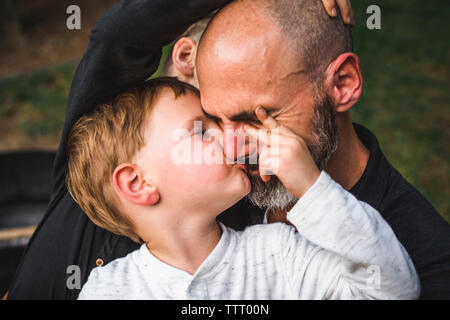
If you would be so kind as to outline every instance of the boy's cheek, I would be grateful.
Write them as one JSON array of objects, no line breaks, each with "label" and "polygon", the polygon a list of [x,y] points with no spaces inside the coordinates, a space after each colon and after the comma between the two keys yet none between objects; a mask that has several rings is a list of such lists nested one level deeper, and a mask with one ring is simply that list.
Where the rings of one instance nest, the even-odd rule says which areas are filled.
[{"label": "boy's cheek", "polygon": [[162,162],[160,179],[168,184],[176,185],[180,188],[191,188],[203,183],[207,186],[225,180],[230,173],[231,168],[227,163],[220,144],[213,142],[204,142],[195,149],[193,145],[183,144],[174,144],[166,156],[160,157]]},{"label": "boy's cheek", "polygon": [[180,173],[183,175],[183,180],[185,180],[187,185],[198,185],[200,184],[211,187],[213,184],[218,183],[222,181],[227,177],[229,173],[229,169],[227,166],[218,164],[195,164],[191,165],[185,165]]}]

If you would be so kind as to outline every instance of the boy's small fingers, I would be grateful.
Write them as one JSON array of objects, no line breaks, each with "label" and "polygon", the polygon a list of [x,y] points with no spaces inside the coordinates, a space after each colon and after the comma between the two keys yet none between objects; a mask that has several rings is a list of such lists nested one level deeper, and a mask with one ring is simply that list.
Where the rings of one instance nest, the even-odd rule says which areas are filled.
[{"label": "boy's small fingers", "polygon": [[354,12],[355,11],[351,10],[351,25],[354,26],[355,25]]},{"label": "boy's small fingers", "polygon": [[245,133],[261,142],[262,142],[265,144],[269,144],[269,139],[267,130],[262,129],[258,129],[248,124],[244,124],[243,128],[245,132]]},{"label": "boy's small fingers", "polygon": [[322,2],[329,16],[335,17],[337,14],[335,4],[335,0],[322,0]]},{"label": "boy's small fingers", "polygon": [[347,24],[351,24],[352,23],[352,19],[351,17],[352,13],[352,9],[351,4],[349,0],[336,0],[337,3],[339,7],[343,21]]},{"label": "boy's small fingers", "polygon": [[271,175],[273,175],[273,174],[270,169],[270,167],[266,165],[266,166],[259,163],[259,174],[263,182],[268,182],[270,179]]},{"label": "boy's small fingers", "polygon": [[262,124],[269,129],[274,129],[278,127],[279,125],[277,121],[268,114],[266,110],[262,107],[258,107],[255,111],[255,113],[259,121],[261,121]]},{"label": "boy's small fingers", "polygon": [[269,156],[269,152],[266,150],[261,153],[259,160],[259,172],[261,177],[264,182],[266,182],[270,180],[270,176],[276,175],[276,171],[278,167],[278,162],[273,156]]}]

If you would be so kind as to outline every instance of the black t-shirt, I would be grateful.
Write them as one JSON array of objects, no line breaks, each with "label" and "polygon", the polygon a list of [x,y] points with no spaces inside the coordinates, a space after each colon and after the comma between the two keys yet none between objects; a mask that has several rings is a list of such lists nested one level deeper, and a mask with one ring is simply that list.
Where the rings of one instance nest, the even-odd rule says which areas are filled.
[{"label": "black t-shirt", "polygon": [[413,261],[421,282],[421,299],[450,299],[450,225],[444,220],[424,197],[410,184],[406,181],[396,169],[391,166],[381,151],[376,137],[367,129],[359,125],[354,124],[358,136],[370,152],[368,164],[362,176],[356,184],[350,191],[356,198],[369,204],[378,210],[383,217],[390,225],[396,236],[405,248]]},{"label": "black t-shirt", "polygon": [[[81,210],[68,193],[65,183],[67,166],[66,147],[68,133],[76,120],[99,104],[106,102],[122,91],[143,82],[157,69],[161,55],[161,48],[171,42],[191,24],[229,2],[224,0],[155,0],[149,1],[125,0],[108,10],[99,20],[92,32],[88,48],[75,73],[68,101],[65,124],[54,167],[54,186],[47,212],[30,241],[9,292],[8,299],[76,299],[80,290],[67,285],[68,280],[73,285],[74,266],[79,266],[81,286],[86,282],[90,272],[97,264],[98,259],[106,264],[137,249],[139,245],[124,237],[113,234],[94,225]],[[389,224],[413,260],[421,280],[422,298],[450,298],[450,227],[417,190],[405,181],[397,171],[389,164],[379,148],[376,138],[367,129],[355,124],[356,133],[370,151],[370,158],[366,169],[358,183],[350,190],[357,198],[368,203],[379,211]],[[263,222],[263,212],[243,200],[219,216],[219,220],[239,231],[249,225]]]}]

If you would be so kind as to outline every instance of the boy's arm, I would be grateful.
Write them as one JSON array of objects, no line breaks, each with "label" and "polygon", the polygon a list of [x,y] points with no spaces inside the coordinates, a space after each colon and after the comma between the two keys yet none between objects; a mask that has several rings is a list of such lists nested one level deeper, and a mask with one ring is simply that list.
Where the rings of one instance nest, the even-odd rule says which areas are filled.
[{"label": "boy's arm", "polygon": [[[284,251],[284,263],[286,275],[292,285],[294,292],[299,294],[299,298],[310,299],[415,299],[419,297],[420,291],[419,281],[413,265],[407,253],[395,236],[391,229],[378,212],[367,204],[359,201],[330,178],[326,173],[322,172],[319,178],[288,213],[287,218],[297,228],[298,233],[293,230],[282,239],[280,244]],[[295,254],[302,251],[302,255]]]},{"label": "boy's arm", "polygon": [[286,216],[297,228],[302,237],[291,228],[279,244],[285,253],[284,264],[286,268],[286,275],[296,294],[303,298],[316,299],[329,298],[419,298],[419,282],[413,265],[408,255],[395,236],[392,230],[377,211],[368,205],[359,201],[335,182],[324,172],[319,171],[306,143],[303,138],[280,123],[269,114],[260,106],[254,114],[269,133],[247,124],[243,125],[245,132],[259,141],[262,145],[258,160],[261,179],[266,182],[274,173],[289,191],[299,200]]}]

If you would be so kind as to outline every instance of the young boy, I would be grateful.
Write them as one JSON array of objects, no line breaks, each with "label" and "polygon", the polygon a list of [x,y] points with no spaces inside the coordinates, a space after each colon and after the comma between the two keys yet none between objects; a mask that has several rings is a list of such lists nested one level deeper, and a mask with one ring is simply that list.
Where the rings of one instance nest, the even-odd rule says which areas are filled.
[{"label": "young boy", "polygon": [[[216,222],[217,216],[245,196],[251,189],[246,169],[241,165],[185,161],[180,163],[174,160],[174,150],[192,150],[200,140],[201,153],[221,145],[219,139],[201,139],[205,130],[220,130],[217,124],[203,113],[197,89],[172,78],[159,78],[121,94],[108,104],[102,105],[80,119],[72,129],[68,143],[68,185],[73,197],[94,223],[101,227],[143,243],[140,249],[92,271],[78,299],[413,299],[419,297],[419,282],[412,262],[388,225],[375,209],[355,198],[336,183],[324,172],[319,172],[304,143],[290,134],[287,128],[280,128],[279,170],[274,170],[268,157],[260,167],[261,175],[272,170],[298,200],[288,214],[288,219],[296,228],[281,223],[251,226],[239,233]],[[262,112],[257,116],[263,124],[273,130],[276,121]],[[189,132],[178,139],[174,139],[174,132]],[[194,121],[202,121],[202,131],[195,127]],[[255,136],[253,127],[246,131]]]}]

